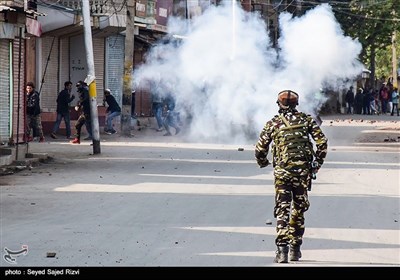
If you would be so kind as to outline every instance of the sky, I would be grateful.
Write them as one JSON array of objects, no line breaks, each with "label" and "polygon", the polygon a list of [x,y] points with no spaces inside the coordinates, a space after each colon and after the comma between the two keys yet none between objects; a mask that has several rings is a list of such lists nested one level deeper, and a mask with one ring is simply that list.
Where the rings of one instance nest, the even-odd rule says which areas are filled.
[{"label": "sky", "polygon": [[165,94],[172,93],[176,100],[176,110],[180,112],[185,128],[184,136],[193,141],[228,143],[255,143],[264,124],[277,113],[278,107],[276,103],[277,95],[282,90],[289,89],[299,93],[299,110],[316,116],[326,97],[320,89],[336,89],[349,86],[344,82],[355,78],[361,73],[363,66],[358,60],[362,45],[356,40],[345,36],[329,5],[325,4],[318,6],[301,17],[295,17],[287,13],[281,14],[279,19],[280,35],[277,48],[273,48],[264,22],[258,15],[245,12],[235,2],[224,1],[225,5],[209,7],[202,15],[192,19],[189,26],[187,21],[176,18],[170,19],[168,23],[168,33],[182,39],[154,46],[150,51],[144,64],[137,68],[133,75],[137,87],[148,87],[150,81],[160,83]]}]

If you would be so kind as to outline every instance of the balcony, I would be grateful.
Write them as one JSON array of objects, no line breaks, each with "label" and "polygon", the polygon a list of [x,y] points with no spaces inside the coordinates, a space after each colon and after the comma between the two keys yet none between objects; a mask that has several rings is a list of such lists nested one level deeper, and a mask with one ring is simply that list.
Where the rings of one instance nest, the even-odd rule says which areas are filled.
[{"label": "balcony", "polygon": [[[123,0],[116,0],[112,1],[106,0],[93,0],[89,1],[90,11],[91,16],[96,16],[109,15],[115,13],[121,13],[125,14],[126,10],[125,9]],[[81,0],[46,0],[46,4],[38,3],[40,5],[54,8],[54,9],[70,11],[71,12],[80,12],[82,9]]]},{"label": "balcony", "polygon": [[[89,1],[90,10],[90,14],[93,16],[99,16],[103,15],[112,14],[114,10],[114,9],[118,9],[122,11],[122,3],[117,3],[120,1],[112,1],[116,4],[112,5],[111,1],[105,0],[92,0],[94,1]],[[77,0],[70,0],[62,1],[52,0],[57,3],[61,6],[63,6],[69,10],[80,11],[82,10],[81,1]]]},{"label": "balcony", "polygon": [[[82,8],[81,1],[77,0],[48,0],[44,1],[38,1],[38,10],[48,16],[39,19],[42,24],[43,32],[48,36],[56,34],[60,36],[67,33],[78,32],[82,29],[82,20],[81,16],[82,12]],[[126,0],[94,0],[89,2],[90,11],[92,18],[91,20],[94,31],[92,36],[107,36],[118,33],[124,30],[126,26]],[[166,32],[166,29],[158,28],[156,17],[156,0],[136,0],[135,28],[149,29]],[[172,0],[161,0],[171,2],[172,6]]]}]

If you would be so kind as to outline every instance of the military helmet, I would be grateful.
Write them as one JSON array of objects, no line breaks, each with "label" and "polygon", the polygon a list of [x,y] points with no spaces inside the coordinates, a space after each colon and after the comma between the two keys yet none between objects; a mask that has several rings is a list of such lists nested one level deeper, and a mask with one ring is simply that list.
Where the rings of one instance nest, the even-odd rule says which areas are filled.
[{"label": "military helmet", "polygon": [[298,106],[298,101],[299,97],[297,93],[291,90],[284,90],[280,92],[279,91],[278,96],[277,102],[280,106],[285,107],[295,107],[297,104]]}]

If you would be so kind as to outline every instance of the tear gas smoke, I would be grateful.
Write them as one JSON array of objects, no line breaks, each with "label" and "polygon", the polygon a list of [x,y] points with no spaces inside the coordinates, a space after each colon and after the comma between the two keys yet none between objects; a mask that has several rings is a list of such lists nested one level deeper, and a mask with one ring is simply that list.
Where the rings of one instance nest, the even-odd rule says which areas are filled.
[{"label": "tear gas smoke", "polygon": [[344,81],[356,77],[364,68],[357,59],[362,46],[356,41],[344,35],[333,14],[331,7],[326,4],[318,6],[301,17],[293,18],[288,12],[280,15],[280,37],[277,48],[272,48],[264,21],[256,14],[250,14],[235,6],[234,13],[231,5],[237,5],[235,0],[230,3],[220,6],[211,6],[200,16],[193,18],[189,29],[186,21],[174,18],[168,22],[169,34],[177,34],[184,37],[177,45],[176,41],[160,44],[152,48],[145,63],[134,72],[134,79],[138,87],[147,86],[151,80],[162,83],[165,93],[171,92],[175,96],[177,108],[183,118],[189,118],[187,137],[192,140],[231,143],[240,141],[255,142],[261,129],[267,120],[277,113],[278,108],[276,103],[277,93],[285,89],[290,89],[300,94],[299,109],[312,114],[318,111],[324,100],[325,96],[319,92],[321,88],[336,88],[344,85]]}]

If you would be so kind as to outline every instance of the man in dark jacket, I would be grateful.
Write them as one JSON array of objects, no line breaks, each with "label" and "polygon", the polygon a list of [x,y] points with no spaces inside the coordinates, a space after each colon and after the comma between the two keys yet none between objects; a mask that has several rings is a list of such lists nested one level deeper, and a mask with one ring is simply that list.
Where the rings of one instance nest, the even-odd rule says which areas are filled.
[{"label": "man in dark jacket", "polygon": [[75,98],[75,94],[71,96],[72,82],[68,81],[64,83],[64,89],[58,94],[57,101],[57,116],[56,121],[53,128],[53,132],[51,133],[51,137],[56,140],[56,133],[58,130],[62,119],[64,119],[66,130],[66,137],[68,140],[71,136],[70,120],[69,103]]},{"label": "man in dark jacket", "polygon": [[92,133],[91,128],[91,119],[90,100],[88,88],[86,83],[82,81],[79,81],[76,85],[78,93],[79,93],[79,101],[77,105],[75,108],[76,111],[81,110],[81,114],[78,119],[76,123],[75,127],[77,131],[76,137],[74,140],[70,141],[70,143],[75,144],[80,144],[81,129],[84,124],[85,124],[89,134],[89,138],[91,138]]},{"label": "man in dark jacket", "polygon": [[26,86],[27,97],[26,100],[27,127],[26,136],[27,141],[31,141],[34,139],[31,135],[31,130],[33,130],[33,135],[35,136],[39,135],[40,137],[39,142],[45,142],[41,121],[41,117],[40,98],[39,93],[35,89],[33,82],[28,82]]},{"label": "man in dark jacket", "polygon": [[116,131],[113,127],[112,123],[113,119],[121,114],[121,109],[119,105],[109,89],[106,89],[104,92],[103,103],[104,107],[106,102],[108,104],[108,108],[106,110],[107,115],[106,118],[106,126],[104,130],[107,134],[114,134],[117,132]]},{"label": "man in dark jacket", "polygon": [[355,96],[354,98],[353,86],[350,86],[350,87],[346,94],[345,99],[345,100],[347,104],[347,114],[352,114],[352,112],[354,104]]},{"label": "man in dark jacket", "polygon": [[167,110],[166,115],[164,119],[163,124],[167,132],[163,135],[166,136],[170,136],[172,135],[169,127],[173,127],[175,130],[175,135],[179,133],[181,131],[180,130],[179,126],[177,122],[178,122],[179,113],[175,111],[175,105],[176,107],[175,99],[173,95],[169,93],[167,95],[164,100],[166,107]]}]

